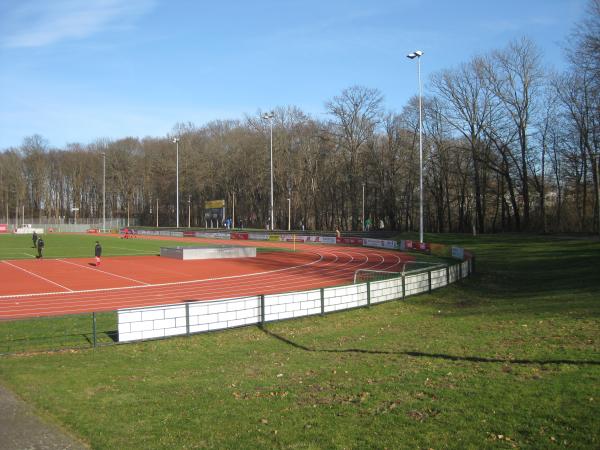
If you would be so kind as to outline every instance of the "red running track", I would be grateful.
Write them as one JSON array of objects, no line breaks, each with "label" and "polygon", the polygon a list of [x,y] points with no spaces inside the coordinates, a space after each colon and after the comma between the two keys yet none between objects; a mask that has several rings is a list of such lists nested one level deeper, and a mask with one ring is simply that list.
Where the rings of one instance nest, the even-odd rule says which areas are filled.
[{"label": "red running track", "polygon": [[[114,310],[124,308],[168,304],[191,300],[210,300],[295,291],[351,283],[356,269],[368,269],[401,272],[403,263],[414,258],[396,251],[366,248],[296,244],[296,252],[272,252],[258,253],[256,258],[184,261],[152,256],[104,257],[100,267],[95,267],[90,259],[13,260],[0,262],[0,319],[10,319]],[[277,242],[278,248],[287,245]],[[253,245],[245,242],[239,245]]]}]

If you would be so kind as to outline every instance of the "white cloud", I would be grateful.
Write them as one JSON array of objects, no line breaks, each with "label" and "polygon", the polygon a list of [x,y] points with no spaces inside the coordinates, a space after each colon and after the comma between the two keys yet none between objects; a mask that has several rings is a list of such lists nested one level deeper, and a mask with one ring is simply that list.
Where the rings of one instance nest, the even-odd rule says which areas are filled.
[{"label": "white cloud", "polygon": [[10,10],[1,13],[4,17],[0,23],[0,28],[4,28],[4,35],[0,41],[3,47],[40,47],[71,39],[81,39],[99,32],[111,26],[126,25],[138,17],[151,10],[155,4],[155,0],[85,0],[57,0],[47,1],[27,0],[12,9],[3,7]]}]

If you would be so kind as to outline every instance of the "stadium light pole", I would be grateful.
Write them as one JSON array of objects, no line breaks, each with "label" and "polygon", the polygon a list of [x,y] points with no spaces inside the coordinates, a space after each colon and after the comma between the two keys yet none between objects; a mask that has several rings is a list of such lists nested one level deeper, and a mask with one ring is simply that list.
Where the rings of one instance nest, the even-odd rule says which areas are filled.
[{"label": "stadium light pole", "polygon": [[365,184],[363,181],[362,186],[362,231],[365,231]]},{"label": "stadium light pole", "polygon": [[597,198],[598,206],[597,204],[598,214],[598,232],[600,236],[600,153],[593,153],[591,158],[595,159],[596,163],[596,176]]},{"label": "stadium light pole", "polygon": [[106,153],[102,151],[103,161],[103,227],[102,231],[106,233],[106,223],[105,225],[106,219]]},{"label": "stadium light pole", "polygon": [[262,118],[270,121],[270,229],[273,230],[274,228],[274,223],[273,188],[273,124],[274,112],[273,111],[263,114]]},{"label": "stadium light pole", "polygon": [[422,139],[422,92],[421,77],[420,58],[423,54],[423,51],[417,50],[407,55],[408,59],[413,59],[417,58],[419,93],[419,176],[419,190],[420,194],[419,217],[419,235],[420,243],[423,243],[423,172]]},{"label": "stadium light pole", "polygon": [[287,198],[288,202],[288,231],[291,231],[291,198],[289,197]]},{"label": "stadium light pole", "polygon": [[179,228],[179,161],[178,150],[179,138],[173,138],[172,142],[176,144],[176,227]]}]

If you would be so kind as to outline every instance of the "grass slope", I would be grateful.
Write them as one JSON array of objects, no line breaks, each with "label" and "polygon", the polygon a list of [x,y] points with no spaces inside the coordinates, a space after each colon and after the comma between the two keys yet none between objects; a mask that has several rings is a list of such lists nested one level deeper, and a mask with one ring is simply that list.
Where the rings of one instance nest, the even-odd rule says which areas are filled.
[{"label": "grass slope", "polygon": [[359,310],[292,321],[183,338],[87,350],[0,358],[0,380],[46,415],[61,422],[96,448],[295,448],[598,448],[600,444],[600,346],[599,341],[600,243],[521,236],[483,236],[475,238],[445,235],[427,239],[465,244],[476,253],[478,274],[467,281],[429,294]]}]

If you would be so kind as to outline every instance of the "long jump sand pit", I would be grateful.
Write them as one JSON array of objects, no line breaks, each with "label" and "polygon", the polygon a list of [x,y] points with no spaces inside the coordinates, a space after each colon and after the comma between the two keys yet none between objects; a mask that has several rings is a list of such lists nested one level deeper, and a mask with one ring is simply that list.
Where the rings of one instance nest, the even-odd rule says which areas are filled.
[{"label": "long jump sand pit", "polygon": [[223,259],[230,258],[243,258],[256,257],[256,247],[226,246],[204,246],[200,247],[180,246],[175,247],[161,247],[159,256],[181,260]]}]

